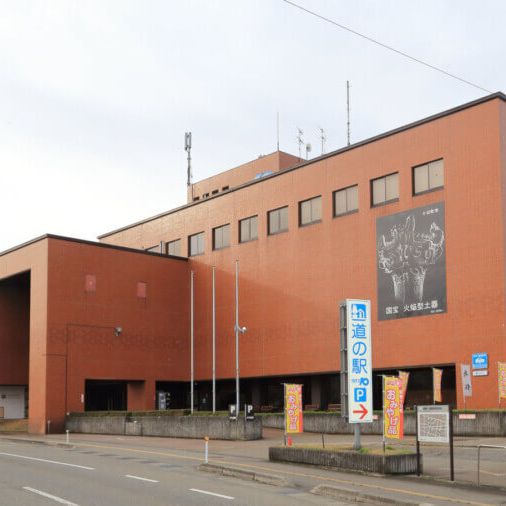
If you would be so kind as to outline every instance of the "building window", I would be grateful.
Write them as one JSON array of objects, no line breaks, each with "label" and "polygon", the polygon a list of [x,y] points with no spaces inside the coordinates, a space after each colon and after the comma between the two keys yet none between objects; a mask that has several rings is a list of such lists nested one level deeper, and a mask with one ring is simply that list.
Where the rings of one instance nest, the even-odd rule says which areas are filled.
[{"label": "building window", "polygon": [[385,204],[398,199],[399,197],[399,173],[394,173],[371,181],[371,202],[373,206]]},{"label": "building window", "polygon": [[213,231],[213,249],[216,250],[225,248],[230,246],[230,223],[222,226],[214,228]]},{"label": "building window", "polygon": [[177,240],[169,241],[167,244],[167,252],[169,255],[176,256],[181,256],[181,241],[182,240],[178,239]]},{"label": "building window", "polygon": [[413,168],[413,193],[414,195],[437,189],[444,187],[444,164],[442,158]]},{"label": "building window", "polygon": [[250,241],[258,239],[258,216],[253,216],[239,221],[239,242],[241,243]]},{"label": "building window", "polygon": [[280,208],[268,212],[268,234],[271,235],[286,231],[288,230],[288,206]]},{"label": "building window", "polygon": [[322,209],[321,196],[318,196],[299,203],[299,225],[302,226],[321,221]]},{"label": "building window", "polygon": [[333,217],[339,216],[358,211],[358,185],[354,185],[343,189],[338,190],[333,193]]},{"label": "building window", "polygon": [[194,256],[199,255],[204,253],[204,232],[202,232],[189,236],[188,241],[188,248],[189,256]]}]

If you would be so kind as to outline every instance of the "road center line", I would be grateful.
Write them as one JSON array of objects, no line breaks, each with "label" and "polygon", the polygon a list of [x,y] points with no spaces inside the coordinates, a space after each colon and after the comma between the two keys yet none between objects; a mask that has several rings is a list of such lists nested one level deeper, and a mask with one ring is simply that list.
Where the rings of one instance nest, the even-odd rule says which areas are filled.
[{"label": "road center line", "polygon": [[141,477],[133,475],[128,475],[128,473],[125,477],[142,481],[150,482],[155,483],[159,483],[159,481],[157,480]]},{"label": "road center line", "polygon": [[64,499],[36,489],[29,487],[26,486],[22,488],[25,490],[36,494],[52,500],[61,504],[63,504],[67,506],[80,506],[75,503],[68,501]]},{"label": "road center line", "polygon": [[78,468],[88,470],[93,470],[96,468],[84,466],[56,461],[39,458],[31,457],[15,454],[0,452],[0,456],[1,455],[29,460],[30,460],[48,463],[65,466],[70,467]]},{"label": "road center line", "polygon": [[222,498],[232,500],[235,498],[230,496],[229,496],[211,492],[193,488],[192,488],[188,490],[195,492],[213,496]]}]

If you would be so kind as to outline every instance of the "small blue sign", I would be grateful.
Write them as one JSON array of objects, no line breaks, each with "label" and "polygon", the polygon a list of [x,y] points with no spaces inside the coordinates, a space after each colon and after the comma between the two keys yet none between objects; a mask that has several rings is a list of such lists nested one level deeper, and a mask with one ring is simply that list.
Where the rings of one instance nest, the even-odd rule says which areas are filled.
[{"label": "small blue sign", "polygon": [[472,365],[473,369],[487,369],[488,367],[488,354],[486,353],[476,353],[472,355]]},{"label": "small blue sign", "polygon": [[367,400],[367,389],[365,388],[355,388],[354,391],[354,401],[357,402],[366,402]]}]

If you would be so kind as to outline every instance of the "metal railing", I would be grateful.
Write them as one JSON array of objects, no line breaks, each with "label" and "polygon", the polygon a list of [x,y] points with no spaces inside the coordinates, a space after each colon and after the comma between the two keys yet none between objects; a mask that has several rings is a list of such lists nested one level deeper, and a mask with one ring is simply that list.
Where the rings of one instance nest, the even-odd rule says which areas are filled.
[{"label": "metal railing", "polygon": [[502,449],[506,450],[506,446],[492,445],[479,445],[477,446],[478,450],[477,469],[477,481],[478,487],[480,484],[480,462],[481,448],[498,449]]}]

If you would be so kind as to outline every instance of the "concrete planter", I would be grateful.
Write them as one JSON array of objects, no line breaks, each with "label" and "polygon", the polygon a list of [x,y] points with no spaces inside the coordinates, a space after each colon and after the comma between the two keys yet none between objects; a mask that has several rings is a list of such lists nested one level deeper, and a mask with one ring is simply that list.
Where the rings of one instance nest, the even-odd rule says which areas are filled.
[{"label": "concrete planter", "polygon": [[[459,419],[459,413],[453,413],[454,436],[483,436],[506,437],[506,411],[498,412],[474,412],[475,419]],[[311,413],[304,413],[304,432],[311,432],[333,434],[353,434],[353,426],[349,424],[337,413]],[[361,425],[361,434],[382,435],[383,419],[381,413],[376,420],[371,423]],[[262,422],[264,427],[283,429],[284,419],[282,414],[261,415]],[[406,412],[404,418],[404,434],[409,435],[414,435],[416,426],[415,412]]]},{"label": "concrete planter", "polygon": [[383,474],[414,474],[417,470],[416,454],[386,455],[363,454],[349,451],[334,451],[304,448],[286,447],[269,447],[269,459],[273,461],[315,465],[321,467],[325,467],[360,472]]},{"label": "concrete planter", "polygon": [[226,440],[249,440],[262,439],[262,423],[258,418],[247,422],[243,419],[231,421],[226,417],[200,416],[142,416],[128,417],[124,415],[116,416],[107,415],[101,416],[86,416],[69,414],[66,419],[66,429],[71,432],[80,433],[155,436],[161,437],[190,438],[200,439],[207,436],[211,439]]}]

